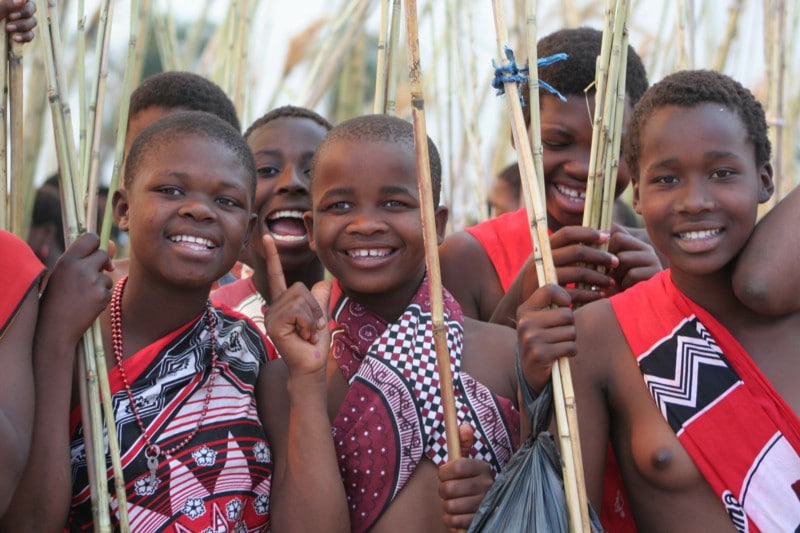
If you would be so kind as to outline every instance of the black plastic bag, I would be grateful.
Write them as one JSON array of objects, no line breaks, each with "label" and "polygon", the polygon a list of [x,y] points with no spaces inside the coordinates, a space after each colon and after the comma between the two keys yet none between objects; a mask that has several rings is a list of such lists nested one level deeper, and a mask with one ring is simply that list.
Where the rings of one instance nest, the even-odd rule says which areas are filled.
[{"label": "black plastic bag", "polygon": [[[483,499],[469,528],[468,532],[538,532],[567,533],[569,529],[567,506],[563,483],[562,464],[552,436],[547,430],[553,415],[552,386],[549,382],[540,395],[535,398],[523,378],[518,358],[517,372],[524,403],[524,410],[531,422],[531,434],[496,478],[495,482]],[[603,532],[602,526],[590,506],[591,527],[593,532]]]}]

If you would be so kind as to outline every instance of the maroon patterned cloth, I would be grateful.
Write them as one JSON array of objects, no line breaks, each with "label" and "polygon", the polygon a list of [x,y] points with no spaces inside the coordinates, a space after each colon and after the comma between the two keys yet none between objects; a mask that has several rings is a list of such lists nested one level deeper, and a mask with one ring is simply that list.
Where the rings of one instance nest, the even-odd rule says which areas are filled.
[{"label": "maroon patterned cloth", "polygon": [[[426,278],[403,314],[391,324],[342,294],[336,282],[333,314],[335,325],[332,340],[333,355],[350,386],[333,425],[333,435],[340,467],[347,494],[352,530],[356,532],[369,530],[406,483],[420,461],[427,457],[437,466],[446,461],[444,419],[439,390],[439,379],[432,330],[428,282]],[[510,400],[496,396],[473,378],[460,370],[463,341],[463,318],[459,304],[445,291],[445,320],[459,423],[470,423],[475,431],[475,442],[468,456],[488,462],[496,473],[502,469],[519,445],[519,413]]]}]

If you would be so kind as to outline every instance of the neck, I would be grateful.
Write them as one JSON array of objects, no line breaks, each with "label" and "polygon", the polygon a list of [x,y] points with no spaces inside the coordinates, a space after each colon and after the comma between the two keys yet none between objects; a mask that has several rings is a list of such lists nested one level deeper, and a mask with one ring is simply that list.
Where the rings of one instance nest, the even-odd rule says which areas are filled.
[{"label": "neck", "polygon": [[210,288],[178,290],[173,286],[154,284],[151,280],[145,281],[131,272],[122,296],[121,307],[121,319],[123,332],[125,336],[125,357],[137,352],[144,347],[161,338],[201,315],[205,310]]},{"label": "neck", "polygon": [[690,299],[705,309],[727,327],[731,327],[737,320],[754,314],[736,298],[732,286],[732,280],[733,262],[720,271],[704,275],[691,275],[670,269],[671,277],[676,286]]},{"label": "neck", "polygon": [[353,291],[347,287],[343,287],[343,292],[354,301],[359,303],[389,323],[396,321],[405,311],[413,299],[423,280],[425,273],[424,266],[413,283],[408,284],[407,287],[398,287],[391,291],[379,293],[362,293]]}]

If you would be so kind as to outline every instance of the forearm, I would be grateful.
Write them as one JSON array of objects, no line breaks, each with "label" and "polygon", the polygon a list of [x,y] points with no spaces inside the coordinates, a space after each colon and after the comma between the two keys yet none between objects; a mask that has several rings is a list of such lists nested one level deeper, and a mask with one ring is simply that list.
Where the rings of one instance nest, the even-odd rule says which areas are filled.
[{"label": "forearm", "polygon": [[34,354],[35,398],[34,424],[29,457],[15,494],[1,524],[4,531],[61,531],[66,521],[71,499],[71,471],[69,449],[69,414],[71,399],[73,350],[59,343],[50,343],[45,341],[36,345]]},{"label": "forearm", "polygon": [[277,531],[349,531],[349,520],[343,483],[339,472],[327,409],[326,391],[323,377],[323,382],[309,383],[308,378],[294,381],[290,378],[287,386],[289,401],[289,412],[286,448],[287,455],[283,472],[279,474],[277,483],[273,488],[273,529]]},{"label": "forearm", "polygon": [[800,258],[800,233],[787,228],[796,228],[800,220],[800,186],[796,188],[777,205],[759,222],[737,261],[733,277],[733,288],[738,298],[746,305],[759,312],[767,314],[783,314],[797,311],[800,300],[800,278],[797,274],[796,266]]}]

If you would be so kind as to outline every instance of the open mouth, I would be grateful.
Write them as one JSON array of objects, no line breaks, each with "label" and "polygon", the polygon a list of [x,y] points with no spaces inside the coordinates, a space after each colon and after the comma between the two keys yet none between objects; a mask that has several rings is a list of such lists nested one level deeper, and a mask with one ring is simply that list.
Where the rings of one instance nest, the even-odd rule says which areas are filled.
[{"label": "open mouth", "polygon": [[269,215],[266,221],[267,226],[271,235],[276,241],[289,242],[299,242],[307,239],[307,235],[303,219],[303,211],[295,210],[279,210]]},{"label": "open mouth", "polygon": [[561,184],[553,184],[554,188],[562,195],[573,201],[578,202],[584,202],[586,198],[586,191],[579,189],[575,189],[565,186]]},{"label": "open mouth", "polygon": [[678,236],[681,240],[688,241],[702,240],[714,237],[722,233],[722,229],[719,228],[705,230],[693,231],[678,233]]},{"label": "open mouth", "polygon": [[391,248],[361,248],[359,249],[351,249],[346,252],[349,257],[356,258],[380,258],[388,256],[391,252]]},{"label": "open mouth", "polygon": [[185,235],[176,235],[169,237],[169,241],[179,244],[181,244],[189,248],[196,250],[210,250],[215,248],[218,246],[213,242],[206,238],[189,235]]}]

